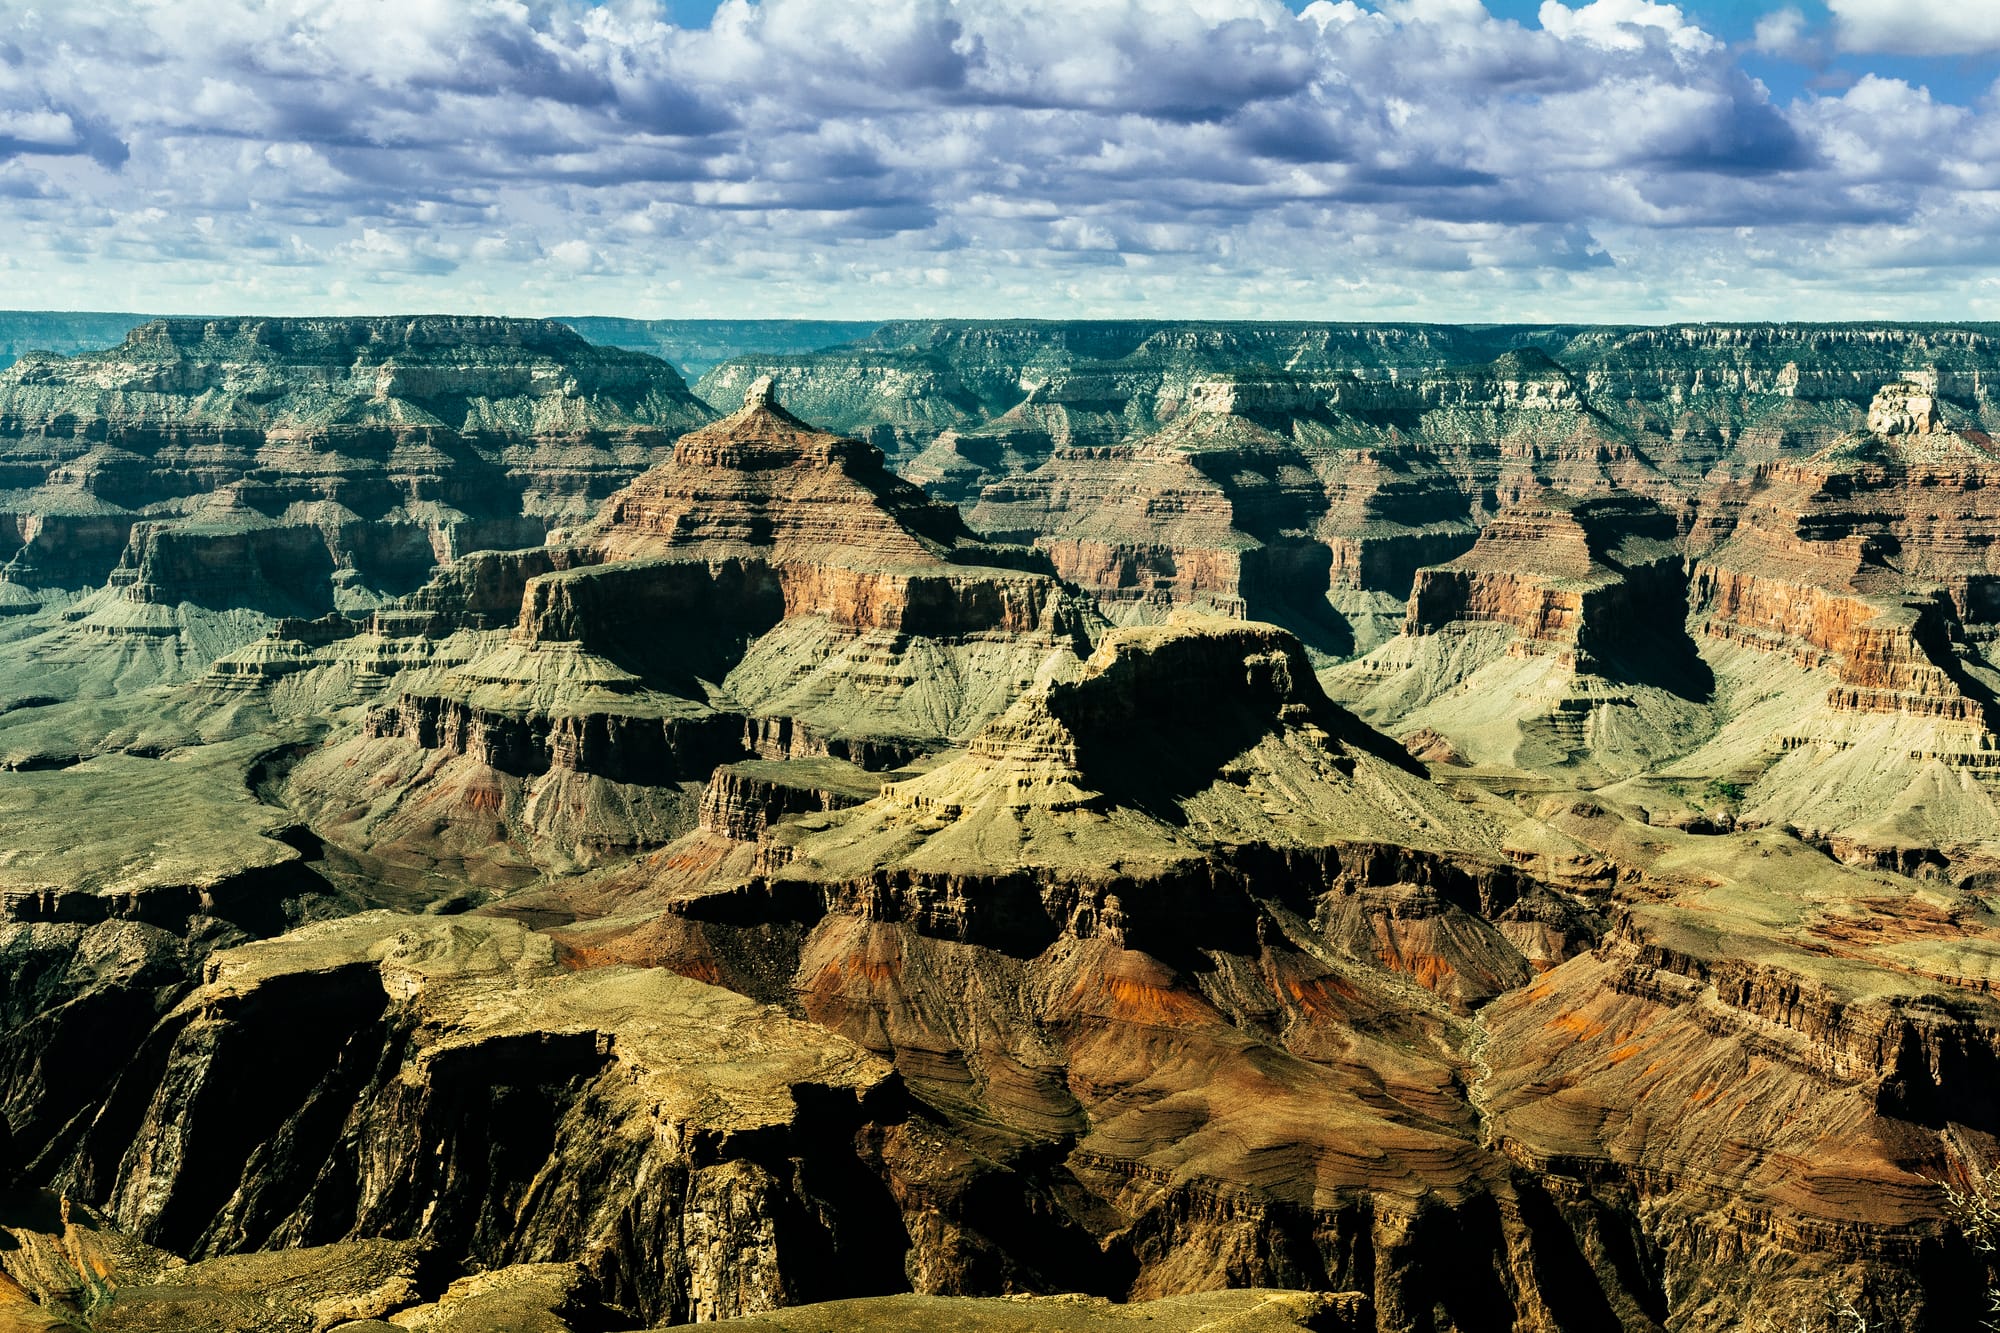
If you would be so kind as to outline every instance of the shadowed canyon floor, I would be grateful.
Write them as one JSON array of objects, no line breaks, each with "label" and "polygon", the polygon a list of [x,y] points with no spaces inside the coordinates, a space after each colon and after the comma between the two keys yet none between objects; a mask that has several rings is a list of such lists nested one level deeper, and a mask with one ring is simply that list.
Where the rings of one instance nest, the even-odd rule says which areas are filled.
[{"label": "shadowed canyon floor", "polygon": [[[537,320],[150,321],[109,352],[25,355],[0,378],[0,1329],[609,1330],[722,1320],[749,1329],[1723,1330],[1972,1327],[1990,1277],[1946,1199],[2000,1162],[2000,744],[1996,744],[2000,340],[1982,326],[1577,328],[899,322],[826,350],[722,359],[692,389],[664,362]],[[605,324],[607,340],[757,335]],[[855,331],[773,328],[777,348]]]}]

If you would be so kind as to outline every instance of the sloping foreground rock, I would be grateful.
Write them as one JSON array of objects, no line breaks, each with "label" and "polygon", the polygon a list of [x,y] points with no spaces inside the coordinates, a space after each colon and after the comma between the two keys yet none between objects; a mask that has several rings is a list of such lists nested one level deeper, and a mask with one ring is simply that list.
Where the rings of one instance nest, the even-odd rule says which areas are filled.
[{"label": "sloping foreground rock", "polygon": [[751,1333],[924,1333],[941,1328],[987,1333],[1119,1333],[1142,1326],[1157,1333],[1289,1333],[1293,1330],[1312,1330],[1316,1333],[1358,1333],[1373,1326],[1365,1300],[1354,1294],[1332,1295],[1261,1290],[1244,1290],[1167,1298],[1121,1306],[1102,1300],[1072,1296],[1028,1297],[1002,1301],[907,1296],[834,1303],[736,1320],[726,1328]]},{"label": "sloping foreground rock", "polygon": [[869,1140],[905,1114],[897,1079],[887,1065],[848,1042],[732,994],[661,970],[562,970],[548,941],[506,921],[372,914],[324,924],[212,956],[205,983],[174,1009],[132,1057],[57,1183],[144,1243],[193,1258],[364,1239],[403,1239],[477,1268],[546,1261],[576,1262],[637,1321],[708,1319],[845,1294],[902,1287],[899,1210],[863,1160]]},{"label": "sloping foreground rock", "polygon": [[[0,1230],[11,1242],[8,1265],[0,1270],[0,1328],[10,1333],[421,1333],[581,1333],[631,1326],[593,1299],[591,1278],[576,1264],[520,1264],[459,1279],[439,1290],[438,1266],[421,1246],[407,1242],[351,1242],[188,1263],[117,1233],[105,1221],[66,1201],[24,1198],[6,1211]],[[1077,1295],[990,1299],[895,1296],[838,1301],[721,1321],[726,1328],[889,1332],[943,1326],[983,1333],[1043,1330],[1107,1333],[1142,1325],[1158,1331],[1236,1330],[1240,1333],[1364,1333],[1373,1327],[1366,1299],[1359,1295],[1251,1290],[1172,1298],[1128,1306]]]}]

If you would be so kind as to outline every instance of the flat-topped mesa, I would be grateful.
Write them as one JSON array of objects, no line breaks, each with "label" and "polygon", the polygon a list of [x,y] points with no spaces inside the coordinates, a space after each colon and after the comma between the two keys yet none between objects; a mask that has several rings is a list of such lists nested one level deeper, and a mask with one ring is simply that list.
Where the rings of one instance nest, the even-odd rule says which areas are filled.
[{"label": "flat-topped mesa", "polygon": [[[1277,627],[1179,610],[1164,624],[1114,630],[1072,679],[1053,679],[1023,696],[968,743],[965,755],[922,776],[884,786],[886,805],[969,816],[968,831],[987,819],[1039,819],[1023,812],[1105,811],[1136,806],[1156,813],[1117,815],[1118,830],[1098,830],[1104,854],[1167,859],[1190,852],[1189,834],[1206,825],[1219,840],[1316,844],[1338,837],[1410,836],[1424,821],[1399,814],[1385,820],[1372,799],[1353,795],[1357,763],[1371,769],[1370,783],[1428,788],[1400,749],[1327,699],[1297,638]],[[1157,811],[1180,801],[1202,811],[1194,822],[1157,823]],[[1088,847],[1051,844],[1056,857],[1075,856]],[[1283,810],[1272,805],[1265,785],[1286,793]],[[1030,861],[1050,849],[1025,848],[1018,854]]]},{"label": "flat-topped mesa", "polygon": [[[1124,629],[1106,638],[1073,681],[1053,681],[1022,699],[969,743],[967,769],[982,776],[973,786],[1003,789],[1007,804],[1076,808],[1107,803],[1096,786],[1121,784],[1120,769],[1135,731],[1203,709],[1211,722],[1241,730],[1236,749],[1248,748],[1257,736],[1299,729],[1325,743],[1337,709],[1326,699],[1296,638],[1272,626],[1176,612],[1166,626]],[[890,788],[923,804],[927,793],[952,784],[919,779]],[[972,793],[961,789],[954,804]]]},{"label": "flat-topped mesa", "polygon": [[1445,564],[1417,571],[1403,632],[1414,637],[1436,633],[1456,622],[1489,622],[1510,626],[1524,637],[1516,646],[1528,651],[1551,651],[1580,670],[1589,670],[1641,621],[1681,606],[1681,566],[1674,518],[1645,499],[1615,496],[1571,497],[1551,492],[1503,510],[1484,528],[1470,551]]}]

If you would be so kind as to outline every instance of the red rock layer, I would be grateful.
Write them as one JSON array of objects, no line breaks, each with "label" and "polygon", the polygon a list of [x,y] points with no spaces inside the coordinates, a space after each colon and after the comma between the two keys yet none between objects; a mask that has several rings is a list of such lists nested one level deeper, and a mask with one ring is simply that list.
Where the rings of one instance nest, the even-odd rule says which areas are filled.
[{"label": "red rock layer", "polygon": [[1417,572],[1403,631],[1413,637],[1433,633],[1454,622],[1490,622],[1508,626],[1587,669],[1595,656],[1617,651],[1620,638],[1645,621],[1680,606],[1680,565],[1672,517],[1647,501],[1614,497],[1576,498],[1547,494],[1504,510],[1485,527],[1471,550],[1449,563]]},{"label": "red rock layer", "polygon": [[1937,428],[1931,403],[1899,384],[1879,396],[1871,419],[1892,431],[1851,437],[1808,462],[1759,465],[1713,486],[1690,542],[1702,555],[1694,570],[1694,606],[1711,636],[1789,654],[1805,665],[1829,665],[1840,679],[1828,698],[1835,708],[1928,717],[1988,728],[1990,695],[1958,661],[1969,630],[2000,620],[2000,502],[2000,460],[1980,439]]},{"label": "red rock layer", "polygon": [[815,430],[776,404],[768,381],[760,381],[747,395],[744,409],[726,420],[681,438],[670,461],[649,470],[607,503],[595,526],[594,541],[610,560],[668,556],[692,558],[754,554],[774,565],[801,562],[883,568],[939,566],[955,546],[977,544],[952,507],[933,503],[919,489],[887,473],[881,451],[863,442]]}]

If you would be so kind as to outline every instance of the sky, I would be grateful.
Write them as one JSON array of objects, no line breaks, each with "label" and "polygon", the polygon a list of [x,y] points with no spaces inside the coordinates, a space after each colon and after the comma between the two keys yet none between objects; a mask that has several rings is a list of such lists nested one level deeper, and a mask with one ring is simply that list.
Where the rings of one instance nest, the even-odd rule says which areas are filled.
[{"label": "sky", "polygon": [[1757,319],[2000,319],[2000,0],[1124,0],[0,0],[0,307],[268,314],[445,311],[670,318],[996,316],[1631,322]]}]

